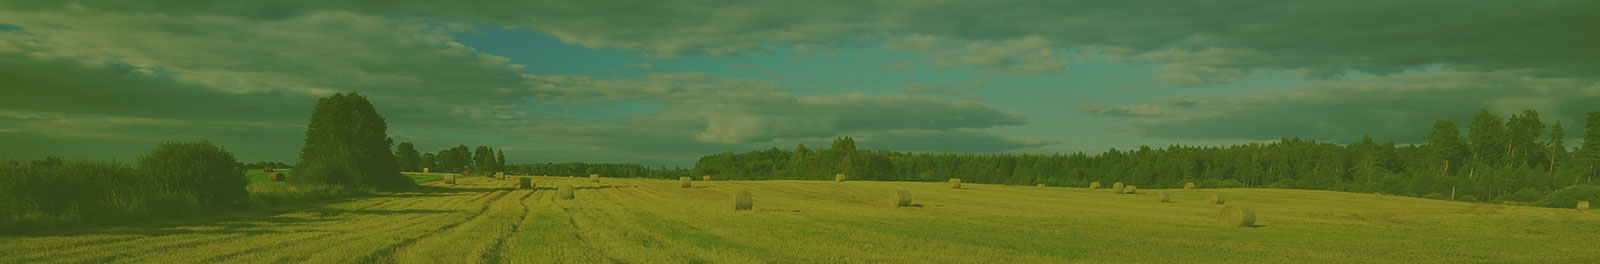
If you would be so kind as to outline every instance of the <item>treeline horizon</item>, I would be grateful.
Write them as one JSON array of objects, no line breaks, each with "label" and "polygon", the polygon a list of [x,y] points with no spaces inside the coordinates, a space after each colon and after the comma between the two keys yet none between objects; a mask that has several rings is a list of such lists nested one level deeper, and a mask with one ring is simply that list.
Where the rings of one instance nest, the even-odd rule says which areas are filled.
[{"label": "treeline horizon", "polygon": [[[692,169],[652,169],[638,164],[614,164],[609,167],[625,168],[598,174],[607,176],[659,178],[710,175],[717,179],[746,180],[832,180],[835,174],[844,174],[853,180],[936,182],[959,177],[963,182],[1013,185],[1086,186],[1093,182],[1119,182],[1149,188],[1180,188],[1191,181],[1202,188],[1228,188],[1261,187],[1374,193],[1475,202],[1501,202],[1534,203],[1569,187],[1592,184],[1600,158],[1600,110],[1587,113],[1581,131],[1583,141],[1574,148],[1567,148],[1565,126],[1559,121],[1547,126],[1535,110],[1526,110],[1504,118],[1481,109],[1465,127],[1446,119],[1437,119],[1428,134],[1419,135],[1425,143],[1400,145],[1390,141],[1378,144],[1368,136],[1347,145],[1285,136],[1278,141],[1216,146],[1193,146],[1175,145],[1164,148],[1111,149],[1103,153],[1009,154],[921,153],[857,149],[851,137],[838,137],[828,149],[811,149],[801,143],[792,150],[776,148],[737,153],[731,151],[702,156]],[[584,171],[583,163],[564,163],[563,169],[543,170],[542,174],[571,175]]]}]

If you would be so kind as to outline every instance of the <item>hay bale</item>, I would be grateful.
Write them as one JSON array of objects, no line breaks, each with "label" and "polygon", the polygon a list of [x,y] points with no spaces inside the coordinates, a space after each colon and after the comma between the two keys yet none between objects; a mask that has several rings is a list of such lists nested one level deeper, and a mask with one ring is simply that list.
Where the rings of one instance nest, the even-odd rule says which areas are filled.
[{"label": "hay bale", "polygon": [[285,175],[281,173],[272,173],[267,176],[268,181],[279,182],[285,181]]},{"label": "hay bale", "polygon": [[740,190],[742,191],[736,191],[733,196],[734,200],[734,211],[748,210],[752,210],[753,206],[752,198],[750,192]]},{"label": "hay bale", "polygon": [[711,176],[707,175],[703,175],[702,177],[702,181],[711,181]]},{"label": "hay bale", "polygon": [[1253,227],[1255,219],[1255,210],[1252,208],[1247,206],[1233,205],[1227,205],[1220,211],[1219,220],[1223,226],[1234,227]]},{"label": "hay bale", "polygon": [[502,180],[506,179],[506,175],[502,172],[496,172],[494,175],[494,177]]},{"label": "hay bale", "polygon": [[1588,210],[1590,206],[1590,205],[1589,201],[1578,201],[1576,207],[1576,209],[1581,211],[1584,210]]},{"label": "hay bale", "polygon": [[1163,192],[1157,192],[1153,195],[1155,196],[1155,200],[1160,203],[1170,203],[1170,197],[1167,193]]},{"label": "hay bale", "polygon": [[592,174],[590,175],[589,175],[591,182],[598,183],[599,181],[599,175],[597,174]]},{"label": "hay bale", "polygon": [[1100,182],[1091,182],[1089,186],[1090,189],[1100,189],[1101,187],[1101,186]]},{"label": "hay bale", "polygon": [[449,174],[445,176],[444,183],[449,184],[456,184],[456,175],[454,174]]},{"label": "hay bale", "polygon": [[836,174],[835,177],[835,181],[838,182],[844,182],[846,179],[847,178],[845,174]]},{"label": "hay bale", "polygon": [[1184,185],[1184,189],[1193,189],[1195,188],[1195,184],[1192,182],[1188,182]]},{"label": "hay bale", "polygon": [[961,180],[958,178],[951,178],[949,181],[950,184],[952,189],[961,189]]},{"label": "hay bale", "polygon": [[430,172],[430,168],[423,168],[422,172],[424,173],[428,173]]},{"label": "hay bale", "polygon": [[689,177],[680,177],[681,187],[684,188],[692,188],[691,178]]},{"label": "hay bale", "polygon": [[911,197],[908,190],[902,189],[898,189],[900,190],[896,190],[896,200],[895,207],[910,207],[912,204]]},{"label": "hay bale", "polygon": [[1135,194],[1137,189],[1137,187],[1135,186],[1129,185],[1125,187],[1123,193],[1128,194]]},{"label": "hay bale", "polygon": [[1044,184],[1037,184],[1037,187],[1046,187],[1046,185]]},{"label": "hay bale", "polygon": [[1223,204],[1225,203],[1225,199],[1222,195],[1218,194],[1211,194],[1208,199],[1208,202],[1212,204]]},{"label": "hay bale", "polygon": [[558,188],[558,198],[566,200],[570,200],[574,199],[573,185],[563,185]]},{"label": "hay bale", "polygon": [[531,183],[531,179],[528,177],[519,177],[518,182],[519,182],[518,187],[520,189],[533,189],[533,187]]},{"label": "hay bale", "polygon": [[1125,186],[1124,185],[1124,184],[1120,182],[1117,182],[1112,185],[1112,188],[1111,188],[1114,193],[1124,193],[1123,191]]}]

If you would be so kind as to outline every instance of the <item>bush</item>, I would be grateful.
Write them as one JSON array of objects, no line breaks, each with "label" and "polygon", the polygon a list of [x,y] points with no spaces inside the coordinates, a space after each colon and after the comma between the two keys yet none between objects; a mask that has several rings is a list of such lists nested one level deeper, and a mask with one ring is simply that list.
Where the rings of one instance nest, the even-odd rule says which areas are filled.
[{"label": "bush", "polygon": [[1536,206],[1558,208],[1574,208],[1578,201],[1592,201],[1590,202],[1600,201],[1600,186],[1584,185],[1572,186],[1559,189],[1534,203]]},{"label": "bush", "polygon": [[231,153],[207,141],[197,142],[164,142],[152,150],[140,156],[137,167],[139,173],[146,176],[156,187],[178,195],[193,195],[199,204],[214,207],[231,206],[248,197],[249,193],[245,189],[249,182],[240,168],[236,168],[237,161]]},{"label": "bush", "polygon": [[1231,179],[1227,179],[1221,181],[1217,183],[1215,188],[1248,188],[1250,185]]},{"label": "bush", "polygon": [[1531,188],[1525,188],[1514,193],[1502,196],[1497,199],[1497,202],[1507,202],[1532,203],[1537,201],[1545,196],[1545,193]]}]

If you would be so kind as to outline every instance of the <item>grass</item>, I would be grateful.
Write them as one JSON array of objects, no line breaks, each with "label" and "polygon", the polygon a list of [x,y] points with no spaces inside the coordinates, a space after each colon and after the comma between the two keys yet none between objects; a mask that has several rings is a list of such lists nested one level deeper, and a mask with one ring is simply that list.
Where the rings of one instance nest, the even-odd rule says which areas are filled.
[{"label": "grass", "polygon": [[[68,230],[39,235],[0,237],[0,263],[196,262],[249,263],[281,262],[500,263],[886,263],[1053,263],[1076,262],[1201,263],[1494,263],[1517,262],[1595,263],[1600,257],[1590,253],[1590,242],[1600,238],[1600,211],[1488,205],[1388,196],[1320,191],[1268,189],[1159,190],[1170,195],[1173,203],[1151,203],[1148,195],[1121,195],[1082,188],[1041,188],[966,183],[963,190],[951,190],[948,183],[784,181],[740,181],[706,182],[685,190],[678,181],[616,178],[594,184],[583,178],[532,177],[537,186],[574,185],[577,200],[557,200],[554,189],[517,190],[513,181],[468,176],[452,187],[431,181],[414,191],[389,193],[268,214],[247,214],[191,223]],[[1210,193],[1224,194],[1230,202],[1256,208],[1256,228],[1223,227],[1216,222],[1221,206],[1204,202]],[[725,206],[734,189],[761,193],[760,211],[734,212]],[[911,190],[922,207],[894,208],[888,194],[897,189]]]}]

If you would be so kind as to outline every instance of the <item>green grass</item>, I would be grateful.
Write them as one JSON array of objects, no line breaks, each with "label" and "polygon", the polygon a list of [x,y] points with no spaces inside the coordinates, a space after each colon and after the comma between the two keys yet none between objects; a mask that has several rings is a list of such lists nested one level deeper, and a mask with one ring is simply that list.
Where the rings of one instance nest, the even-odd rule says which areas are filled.
[{"label": "green grass", "polygon": [[[1173,203],[1155,203],[1148,194],[1118,195],[1108,190],[963,184],[964,190],[951,190],[946,183],[791,181],[734,181],[697,183],[698,188],[684,189],[672,180],[614,179],[592,184],[585,178],[533,177],[537,190],[514,189],[516,181],[464,176],[455,186],[430,181],[415,191],[380,194],[270,214],[247,214],[211,221],[160,226],[112,227],[62,231],[45,235],[0,237],[0,263],[197,262],[254,263],[289,262],[338,263],[497,263],[1037,263],[1114,262],[1123,263],[1596,263],[1600,256],[1592,253],[1592,242],[1600,238],[1600,211],[1475,204],[1403,197],[1319,191],[1267,189],[1146,190],[1168,192]],[[1216,222],[1221,206],[1204,202],[1210,193],[1224,194],[1230,203],[1248,205],[1257,209],[1257,228],[1223,227]],[[756,210],[734,212],[731,207],[731,192],[751,190]],[[893,208],[894,189],[909,189],[918,207]],[[551,186],[576,186],[576,200],[558,200]]]},{"label": "green grass", "polygon": [[419,184],[437,181],[444,179],[444,174],[434,173],[418,173],[404,172],[401,174],[411,178],[415,183]]}]

